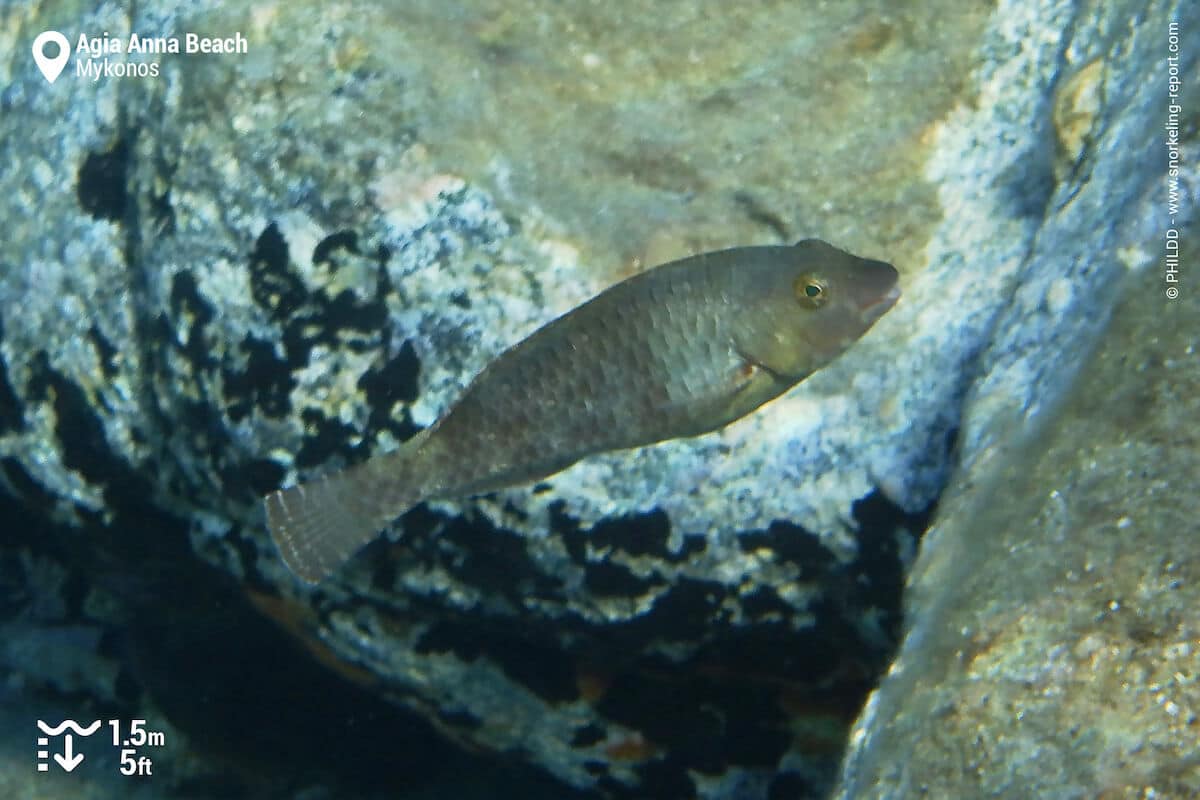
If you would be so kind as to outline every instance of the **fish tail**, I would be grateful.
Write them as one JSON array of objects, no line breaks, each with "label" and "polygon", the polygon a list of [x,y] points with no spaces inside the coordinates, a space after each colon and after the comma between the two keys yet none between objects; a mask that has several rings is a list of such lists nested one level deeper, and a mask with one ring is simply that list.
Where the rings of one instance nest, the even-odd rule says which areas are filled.
[{"label": "fish tail", "polygon": [[307,582],[316,583],[334,571],[377,535],[380,529],[421,500],[422,494],[415,481],[405,480],[414,470],[406,468],[410,449],[406,448],[333,474],[271,493],[264,498],[268,527],[285,563],[294,573]]}]

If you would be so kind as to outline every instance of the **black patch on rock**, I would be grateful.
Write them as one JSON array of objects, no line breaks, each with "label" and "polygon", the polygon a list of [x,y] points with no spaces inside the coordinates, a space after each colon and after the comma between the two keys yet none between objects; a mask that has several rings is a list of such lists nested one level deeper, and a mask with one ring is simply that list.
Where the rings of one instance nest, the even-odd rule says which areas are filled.
[{"label": "black patch on rock", "polygon": [[335,454],[343,456],[349,461],[362,460],[356,456],[361,450],[361,445],[356,447],[348,444],[358,436],[355,429],[339,420],[329,418],[319,410],[312,408],[305,408],[301,414],[306,430],[316,431],[306,435],[300,448],[296,453],[294,463],[297,468],[310,468],[324,464]]},{"label": "black patch on rock", "polygon": [[[384,299],[390,290],[384,265],[388,257],[387,248],[380,248],[374,299],[363,301],[350,289],[344,289],[332,298],[324,288],[319,287],[310,292],[291,262],[287,244],[275,223],[270,223],[260,235],[250,256],[250,277],[252,297],[282,328],[283,357],[273,356],[280,364],[272,365],[277,389],[283,386],[282,370],[294,372],[309,365],[313,347],[323,344],[332,351],[347,350],[363,352],[377,348],[380,341],[387,342],[387,311]],[[357,235],[350,230],[330,235],[313,249],[314,263],[332,264],[338,249],[358,255]],[[402,350],[397,364],[387,365],[397,371],[416,371],[410,354]],[[277,402],[265,410],[271,416],[288,406]],[[411,434],[411,429],[402,424],[397,428],[380,424],[401,434]],[[399,384],[401,391],[410,390],[406,381]],[[295,381],[289,377],[286,382],[292,387]]]},{"label": "black patch on rock", "polygon": [[692,534],[684,533],[681,550],[677,555],[673,554],[668,557],[668,561],[677,562],[686,560],[705,551],[707,546],[707,540],[704,534]]},{"label": "black patch on rock", "polygon": [[506,501],[504,504],[505,515],[525,523],[530,519],[530,515],[522,509],[518,507],[511,501]]},{"label": "black patch on rock", "polygon": [[[565,512],[565,502],[556,499],[548,505],[549,522],[550,528],[553,534],[559,537],[572,560],[581,565],[587,563],[586,535],[581,531],[579,521]],[[553,488],[550,484],[544,484],[548,490]],[[535,486],[535,494],[539,490]]]},{"label": "black patch on rock", "polygon": [[166,188],[160,193],[152,191],[149,194],[149,208],[153,222],[154,230],[165,238],[174,234],[176,230],[176,218],[170,193],[170,184],[175,169],[160,163],[159,167],[160,179]]},{"label": "black patch on rock", "polygon": [[778,593],[770,586],[763,585],[741,599],[741,606],[746,615],[753,619],[759,619],[771,616],[777,616],[785,620],[791,619],[796,610],[789,604],[779,597]]},{"label": "black patch on rock", "polygon": [[278,319],[284,319],[295,309],[299,308],[308,298],[303,282],[291,268],[288,247],[276,224],[272,222],[261,233],[250,256],[250,282],[252,296],[258,305],[270,311]]},{"label": "black patch on rock", "polygon": [[[349,289],[344,289],[331,300],[326,302],[319,315],[306,320],[306,322],[323,324],[327,335],[314,340],[332,345],[342,345],[332,333],[338,330],[350,330],[370,334],[377,334],[383,329],[387,319],[386,307],[382,301],[360,302],[354,292]],[[319,299],[325,296],[323,289],[317,296]],[[354,342],[348,342],[349,346],[353,347]]]},{"label": "black patch on rock", "polygon": [[572,736],[570,745],[577,748],[588,747],[604,740],[607,735],[604,728],[594,723],[590,723],[577,729]]},{"label": "black patch on rock", "polygon": [[360,376],[357,387],[365,393],[371,411],[368,427],[372,432],[401,426],[401,431],[394,431],[403,439],[409,438],[419,430],[408,418],[407,410],[403,415],[404,423],[397,423],[394,410],[397,403],[411,403],[417,398],[420,362],[411,343],[406,340],[398,353],[378,368],[369,368]]},{"label": "black patch on rock", "polygon": [[256,497],[278,489],[286,474],[285,468],[271,458],[256,458],[248,461],[243,468],[244,480]]},{"label": "black patch on rock", "polygon": [[903,615],[902,597],[906,574],[905,564],[901,560],[898,538],[903,530],[919,537],[928,527],[937,507],[933,505],[917,513],[909,514],[886,498],[876,489],[852,505],[852,513],[859,527],[857,539],[859,544],[858,555],[849,569],[855,608],[862,609],[874,608],[881,613],[884,630],[892,642],[899,642]]},{"label": "black patch on rock", "polygon": [[287,365],[295,371],[307,367],[313,347],[326,337],[321,329],[323,322],[317,317],[309,315],[299,315],[285,321],[282,338]]},{"label": "black patch on rock", "polygon": [[706,542],[703,535],[684,535],[682,548],[676,553],[669,550],[670,522],[666,513],[659,509],[640,514],[634,514],[600,521],[587,532],[582,531],[578,521],[565,513],[563,503],[554,501],[549,508],[552,529],[561,539],[575,562],[588,566],[587,547],[589,542],[594,549],[617,549],[634,556],[650,556],[672,564],[680,563],[705,550]]},{"label": "black patch on rock", "polygon": [[674,555],[668,551],[667,544],[670,533],[670,520],[663,510],[654,510],[649,512],[600,521],[592,527],[588,535],[598,548],[613,547],[635,556],[653,556],[669,560]]},{"label": "black patch on rock", "polygon": [[97,326],[93,325],[89,332],[89,336],[98,354],[98,361],[105,376],[111,378],[117,372],[114,362],[117,351],[102,333]]},{"label": "black patch on rock", "polygon": [[399,573],[397,561],[393,559],[383,558],[378,558],[373,560],[370,586],[375,590],[381,592],[388,592],[393,590]]},{"label": "black patch on rock", "polygon": [[680,577],[674,585],[659,596],[650,610],[620,626],[624,636],[632,635],[645,644],[656,640],[694,642],[709,638],[715,624],[721,621],[720,607],[730,590],[719,582],[700,580],[688,577]]},{"label": "black patch on rock", "polygon": [[[169,302],[172,318],[178,320],[191,316],[192,323],[187,333],[182,349],[189,361],[200,369],[208,369],[215,365],[210,346],[207,341],[204,332],[205,327],[215,318],[216,312],[211,304],[201,295],[194,275],[186,270],[175,274],[172,279]],[[176,342],[174,327],[169,320],[163,319],[167,341]]]},{"label": "black patch on rock", "polygon": [[471,309],[471,302],[467,293],[463,290],[455,290],[450,297],[450,302],[457,307],[464,309]]},{"label": "black patch on rock", "polygon": [[608,774],[608,765],[601,761],[589,760],[584,762],[583,767],[588,774],[594,776],[602,776]]},{"label": "black patch on rock", "polygon": [[[487,593],[503,597],[516,608],[522,608],[526,597],[539,597],[561,602],[562,580],[546,573],[532,559],[527,551],[525,538],[511,531],[496,527],[485,519],[467,520],[461,517],[445,518],[429,512],[420,505],[404,517],[405,538],[422,558],[436,560],[459,581]],[[455,549],[455,557],[446,559],[443,555],[447,547]],[[430,538],[431,525],[440,523],[440,532]]]},{"label": "black patch on rock", "polygon": [[128,465],[111,451],[106,438],[104,427],[81,388],[52,367],[46,352],[41,352],[32,360],[29,387],[30,395],[43,401],[53,398],[56,422],[55,429],[63,465],[80,473],[87,482],[103,486],[130,471]]},{"label": "black patch on rock", "polygon": [[326,237],[314,247],[312,258],[314,264],[331,264],[333,251],[340,249],[356,256],[359,252],[357,245],[357,234],[353,231],[346,230],[337,232]]},{"label": "black patch on rock", "polygon": [[222,367],[222,371],[226,410],[231,420],[237,422],[246,418],[255,407],[265,416],[278,419],[286,417],[292,411],[289,395],[296,383],[288,364],[275,353],[274,345],[271,341],[260,339],[248,334],[240,345],[246,354],[246,367],[244,371],[236,371]]},{"label": "black patch on rock", "polygon": [[210,461],[219,463],[237,452],[233,449],[229,430],[220,413],[219,404],[208,402],[206,398],[194,398],[177,396],[173,399],[172,418],[184,424],[178,426],[179,435],[186,438],[193,453],[207,454]]},{"label": "black patch on rock", "polygon": [[748,553],[761,548],[771,549],[782,559],[800,566],[803,575],[812,575],[823,574],[836,564],[835,556],[821,543],[819,538],[802,527],[786,521],[775,521],[764,531],[752,531],[740,533],[737,538],[738,545],[742,551]]},{"label": "black patch on rock", "polygon": [[498,665],[509,679],[535,693],[550,704],[574,701],[578,696],[574,662],[556,645],[544,645],[521,639],[511,625],[498,625],[482,619],[469,622],[442,621],[433,625],[421,636],[414,649],[418,654],[439,653],[451,653],[468,663],[483,657]]},{"label": "black patch on rock", "polygon": [[126,184],[131,152],[130,142],[123,137],[104,153],[92,152],[87,155],[77,174],[77,197],[82,209],[95,218],[119,222],[124,218],[128,200]]},{"label": "black patch on rock", "polygon": [[[6,365],[2,357],[0,357],[0,433],[23,430],[27,427],[20,410],[21,404],[9,380]],[[3,341],[3,318],[0,316],[0,341]]]},{"label": "black patch on rock", "polygon": [[[361,304],[348,288],[331,300],[322,288],[310,293],[298,273],[292,266],[287,244],[275,223],[270,223],[260,235],[250,256],[251,293],[256,303],[268,311],[276,321],[283,325],[283,340],[287,365],[294,370],[308,366],[311,350],[317,344],[324,344],[335,350],[348,346],[357,347],[354,342],[342,342],[336,333],[340,330],[356,330],[377,334],[386,320],[386,308],[381,300]],[[328,264],[334,249],[356,247],[353,233],[343,232],[326,238],[313,252]],[[381,270],[380,281],[386,281]]]},{"label": "black patch on rock", "polygon": [[650,579],[641,579],[625,566],[608,560],[588,562],[585,567],[585,586],[590,593],[600,597],[628,597],[633,598],[642,597],[664,583],[663,579],[656,576]]}]

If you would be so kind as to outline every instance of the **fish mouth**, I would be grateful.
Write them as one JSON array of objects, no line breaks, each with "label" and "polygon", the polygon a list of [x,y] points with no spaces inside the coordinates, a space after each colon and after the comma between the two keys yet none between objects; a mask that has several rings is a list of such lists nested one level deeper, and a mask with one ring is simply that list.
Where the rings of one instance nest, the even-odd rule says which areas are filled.
[{"label": "fish mouth", "polygon": [[852,293],[854,301],[864,322],[869,325],[875,322],[895,304],[901,294],[898,282],[899,274],[893,266],[884,262],[864,259],[862,264],[854,276]]},{"label": "fish mouth", "polygon": [[901,291],[899,285],[895,285],[881,296],[860,305],[859,309],[863,320],[869,325],[874,323],[895,305],[901,295]]}]

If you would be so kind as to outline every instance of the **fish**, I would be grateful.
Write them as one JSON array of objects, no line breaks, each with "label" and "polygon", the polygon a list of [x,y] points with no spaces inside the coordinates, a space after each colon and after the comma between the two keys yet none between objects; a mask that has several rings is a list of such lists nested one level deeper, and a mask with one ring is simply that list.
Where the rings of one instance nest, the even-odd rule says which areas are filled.
[{"label": "fish", "polygon": [[288,568],[304,582],[317,583],[338,569],[392,521],[420,502],[482,494],[542,480],[593,454],[637,447],[714,432],[774,399],[843,353],[892,307],[899,297],[898,272],[891,264],[852,255],[816,238],[789,245],[746,246],[698,254],[658,266],[623,280],[535,331],[488,363],[441,418],[396,449],[337,472],[270,493],[263,499],[269,531]]}]

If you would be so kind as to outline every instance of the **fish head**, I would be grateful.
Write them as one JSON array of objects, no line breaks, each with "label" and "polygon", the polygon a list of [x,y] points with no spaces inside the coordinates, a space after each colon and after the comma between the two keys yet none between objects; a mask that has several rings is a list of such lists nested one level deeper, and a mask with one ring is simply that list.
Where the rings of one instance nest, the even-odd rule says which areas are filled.
[{"label": "fish head", "polygon": [[857,257],[817,239],[802,241],[790,248],[780,248],[779,256],[759,270],[755,303],[749,314],[754,316],[742,326],[744,336],[737,343],[744,356],[780,375],[799,380],[821,367],[846,350],[895,304],[900,294],[897,269],[885,262]]}]

